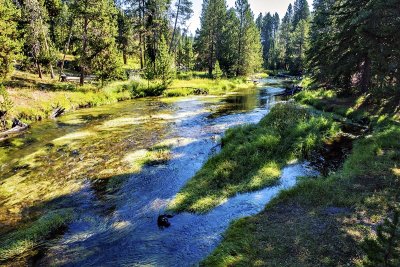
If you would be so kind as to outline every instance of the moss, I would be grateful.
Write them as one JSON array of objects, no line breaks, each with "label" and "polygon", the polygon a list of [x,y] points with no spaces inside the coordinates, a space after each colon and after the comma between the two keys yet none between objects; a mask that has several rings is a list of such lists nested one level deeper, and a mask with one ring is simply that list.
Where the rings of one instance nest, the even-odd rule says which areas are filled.
[{"label": "moss", "polygon": [[276,105],[267,116],[258,125],[248,125],[235,128],[228,131],[222,141],[223,149],[219,154],[209,159],[201,170],[182,188],[170,205],[170,209],[177,211],[206,212],[225,201],[229,197],[241,192],[253,191],[275,184],[280,176],[280,171],[289,161],[306,157],[312,150],[321,145],[323,140],[337,132],[337,125],[329,118],[321,116],[311,116],[308,111],[292,103]]}]

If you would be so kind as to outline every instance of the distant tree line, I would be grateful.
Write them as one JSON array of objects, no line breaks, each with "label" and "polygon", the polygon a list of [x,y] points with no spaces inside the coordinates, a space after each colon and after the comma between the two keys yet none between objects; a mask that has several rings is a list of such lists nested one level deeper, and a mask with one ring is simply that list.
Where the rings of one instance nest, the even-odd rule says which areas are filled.
[{"label": "distant tree line", "polygon": [[264,68],[272,70],[283,70],[295,74],[302,73],[305,68],[306,60],[306,52],[309,47],[309,41],[308,43],[311,16],[309,6],[307,0],[295,0],[294,5],[290,4],[285,15],[281,21],[277,13],[273,14],[269,13],[265,15],[261,14],[256,18],[256,23],[261,33],[262,44],[263,48],[263,56]]},{"label": "distant tree line", "polygon": [[[235,7],[228,10],[224,0],[204,0],[201,21],[201,27],[194,38],[188,33],[186,23],[193,13],[191,0],[147,0],[146,0],[0,0],[0,74],[4,79],[14,66],[36,73],[41,79],[46,72],[54,79],[60,76],[66,69],[76,71],[80,76],[80,83],[83,84],[87,75],[95,74],[101,81],[119,78],[125,75],[121,68],[123,64],[128,64],[129,59],[133,59],[148,79],[170,79],[176,71],[207,70],[211,77],[218,61],[225,76],[240,76],[252,73],[261,67],[261,51],[260,34],[255,24],[253,15],[247,0],[237,0]],[[73,65],[71,69],[71,55],[74,56]]]},{"label": "distant tree line", "polygon": [[277,13],[260,14],[255,21],[261,35],[263,54],[263,64],[265,69],[284,71],[298,75],[306,72],[318,82],[331,87],[346,88],[355,88],[364,93],[371,88],[398,87],[400,83],[400,8],[400,0],[314,0],[311,14],[307,0],[295,0],[294,5],[290,4],[285,15],[281,21]]},{"label": "distant tree line", "polygon": [[399,87],[400,81],[400,0],[314,0],[314,12],[310,35],[310,47],[307,53],[307,59],[309,72],[318,82],[332,86],[346,88],[356,88],[363,93],[372,88]]}]

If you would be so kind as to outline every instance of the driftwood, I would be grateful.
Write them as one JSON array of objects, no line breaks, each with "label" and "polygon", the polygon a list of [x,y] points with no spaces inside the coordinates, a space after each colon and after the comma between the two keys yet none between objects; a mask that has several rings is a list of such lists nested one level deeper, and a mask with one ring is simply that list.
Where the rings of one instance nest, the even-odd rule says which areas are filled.
[{"label": "driftwood", "polygon": [[200,88],[194,88],[192,91],[193,94],[196,95],[208,95],[208,91],[204,89]]},{"label": "driftwood", "polygon": [[54,119],[60,116],[65,112],[65,108],[58,106],[55,108],[54,108],[52,113],[50,117],[50,118]]},{"label": "driftwood", "polygon": [[13,119],[12,126],[12,128],[3,132],[0,132],[0,141],[2,141],[15,136],[22,133],[29,128],[29,125],[22,122],[17,119]]}]

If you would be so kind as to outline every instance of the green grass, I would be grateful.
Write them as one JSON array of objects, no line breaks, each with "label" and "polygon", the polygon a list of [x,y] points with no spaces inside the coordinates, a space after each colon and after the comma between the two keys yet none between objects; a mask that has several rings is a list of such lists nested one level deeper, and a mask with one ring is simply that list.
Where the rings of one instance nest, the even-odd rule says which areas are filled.
[{"label": "green grass", "polygon": [[[362,266],[367,257],[361,247],[366,238],[376,238],[375,229],[390,213],[390,207],[398,204],[400,192],[400,125],[396,122],[374,124],[375,129],[368,135],[355,142],[352,152],[345,162],[342,169],[325,178],[302,178],[294,188],[281,192],[279,196],[269,203],[264,211],[255,216],[245,218],[235,221],[224,235],[223,241],[212,254],[201,263],[202,266],[346,266]],[[320,98],[334,98],[331,92],[303,92],[301,99],[307,99],[307,103],[318,103]],[[332,209],[338,211],[332,213]]]},{"label": "green grass", "polygon": [[27,253],[42,242],[47,237],[54,233],[62,227],[67,225],[73,218],[73,209],[65,209],[51,212],[43,216],[36,221],[27,226],[24,227],[4,236],[0,237],[0,262],[9,260],[19,255]]},{"label": "green grass", "polygon": [[244,79],[233,79],[229,80],[225,79],[217,80],[202,78],[204,73],[192,73],[185,79],[175,79],[167,89],[162,85],[161,81],[149,81],[144,80],[126,81],[118,81],[110,82],[103,87],[99,87],[96,82],[90,83],[80,86],[75,83],[62,83],[47,77],[43,79],[38,79],[34,74],[16,71],[11,80],[4,83],[14,104],[7,116],[10,122],[13,118],[17,118],[27,123],[38,121],[48,118],[51,114],[55,107],[62,107],[69,111],[84,108],[104,105],[126,100],[151,96],[163,96],[168,97],[185,96],[196,94],[196,90],[200,89],[203,92],[214,95],[221,95],[236,90],[245,89],[255,86],[251,83],[247,83]]},{"label": "green grass", "polygon": [[307,110],[293,103],[277,104],[266,117],[258,125],[248,125],[228,130],[222,141],[223,148],[219,154],[209,159],[203,167],[180,191],[170,205],[170,209],[178,212],[185,211],[200,213],[206,212],[238,193],[257,190],[275,184],[281,175],[280,171],[289,162],[295,159],[301,159],[307,156],[312,150],[321,145],[324,140],[338,132],[337,124],[329,118],[322,116],[311,116]]},{"label": "green grass", "polygon": [[174,80],[165,93],[168,94],[170,90],[178,96],[184,96],[190,94],[189,92],[195,89],[201,89],[206,91],[212,95],[222,95],[229,92],[242,89],[246,89],[254,87],[254,84],[246,81],[246,79],[239,79],[241,78],[233,79],[222,79],[216,80],[204,78],[195,78],[188,80]]}]

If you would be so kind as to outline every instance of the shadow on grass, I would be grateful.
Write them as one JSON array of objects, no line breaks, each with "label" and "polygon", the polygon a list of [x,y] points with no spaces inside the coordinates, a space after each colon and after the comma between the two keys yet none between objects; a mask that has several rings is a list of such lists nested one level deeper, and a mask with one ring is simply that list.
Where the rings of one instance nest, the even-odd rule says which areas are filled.
[{"label": "shadow on grass", "polygon": [[353,150],[340,171],[325,178],[310,179],[303,179],[296,187],[283,192],[269,204],[263,212],[255,216],[239,220],[232,224],[219,247],[201,264],[205,266],[229,266],[233,265],[246,266],[255,263],[268,266],[339,266],[347,264],[361,266],[365,255],[361,247],[365,238],[375,235],[376,228],[390,212],[390,206],[396,205],[400,191],[400,170],[398,164],[400,160],[400,143],[398,139],[400,135],[400,129],[398,125],[391,125],[377,129],[370,135],[356,142]]}]

